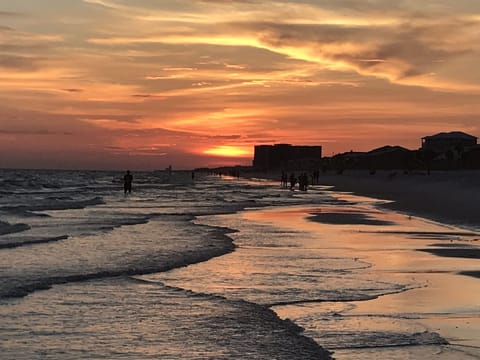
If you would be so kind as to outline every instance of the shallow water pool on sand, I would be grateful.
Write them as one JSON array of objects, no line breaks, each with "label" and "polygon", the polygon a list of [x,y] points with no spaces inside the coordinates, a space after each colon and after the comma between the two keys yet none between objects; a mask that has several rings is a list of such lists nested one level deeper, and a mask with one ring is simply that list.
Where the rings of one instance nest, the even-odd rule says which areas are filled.
[{"label": "shallow water pool on sand", "polygon": [[162,274],[148,275],[148,279],[197,291],[222,295],[229,299],[243,299],[272,308],[283,318],[288,318],[305,328],[305,334],[335,353],[335,358],[341,360],[366,359],[479,359],[480,353],[480,279],[457,274],[461,271],[480,269],[478,259],[442,257],[421,250],[449,246],[463,249],[475,246],[480,236],[474,233],[398,213],[376,209],[374,200],[352,197],[343,205],[297,206],[247,211],[240,214],[201,217],[198,221],[204,224],[226,226],[240,231],[231,235],[238,247],[235,252],[205,262]]}]

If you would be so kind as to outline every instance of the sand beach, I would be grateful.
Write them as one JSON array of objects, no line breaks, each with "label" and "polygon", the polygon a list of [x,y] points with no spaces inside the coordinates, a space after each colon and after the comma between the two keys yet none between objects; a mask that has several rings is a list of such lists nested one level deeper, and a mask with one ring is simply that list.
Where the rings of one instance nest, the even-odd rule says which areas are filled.
[{"label": "sand beach", "polygon": [[366,171],[356,171],[350,170],[341,175],[326,173],[321,174],[320,184],[333,186],[335,190],[352,192],[356,194],[394,201],[385,206],[389,208],[401,211],[414,213],[428,218],[435,219],[451,224],[480,227],[480,171],[433,171],[428,175],[422,172],[410,174],[405,174],[400,171],[377,171],[376,175],[371,175]]},{"label": "sand beach", "polygon": [[[401,327],[421,324],[419,332],[429,338],[425,345],[437,335],[445,341],[440,350],[422,346],[409,350],[387,345],[381,351],[364,338],[357,345],[361,350],[347,350],[341,347],[335,354],[337,359],[376,358],[400,359],[405,356],[416,359],[477,359],[480,355],[480,313],[478,293],[480,289],[480,232],[480,173],[473,171],[419,173],[379,172],[373,175],[360,171],[350,171],[341,175],[325,173],[320,176],[320,185],[311,185],[312,190],[322,189],[345,203],[337,208],[325,204],[315,208],[301,208],[255,212],[244,216],[260,221],[266,221],[281,227],[287,226],[299,232],[308,230],[325,251],[337,251],[339,256],[347,255],[370,264],[373,273],[387,279],[410,281],[411,288],[365,300],[348,302],[348,306],[335,311],[337,318],[323,324],[340,332],[338,324],[331,326],[335,322],[346,324],[343,330],[353,338],[357,338],[368,332],[373,338],[394,323]],[[307,328],[314,326],[312,338],[332,351],[338,345],[329,344],[329,334],[320,324],[317,329],[310,319],[314,317],[328,319],[326,303],[313,300],[300,304],[279,303],[273,307],[282,317],[289,318]],[[253,176],[279,180],[271,173]],[[393,332],[399,331],[392,345],[401,340],[398,326]],[[356,319],[359,328],[355,329],[351,319]],[[402,326],[397,319],[408,319]],[[333,335],[332,342],[339,340]],[[413,344],[405,339],[405,344]]]},{"label": "sand beach", "polygon": [[[429,175],[425,172],[413,172],[406,175],[402,170],[384,171],[378,171],[372,176],[368,170],[347,170],[340,174],[330,171],[320,173],[319,185],[331,186],[335,190],[390,201],[380,206],[403,212],[417,215],[455,225],[480,228],[480,171],[472,170],[444,171],[431,171]],[[281,174],[279,170],[268,172],[254,172],[243,174],[248,178],[276,180],[280,183]]]},{"label": "sand beach", "polygon": [[[480,171],[434,171],[428,174],[421,172],[410,174],[405,174],[400,171],[381,171],[372,176],[365,171],[349,171],[341,175],[330,174],[326,173],[322,174],[321,183],[332,187],[336,190],[351,192],[356,194],[392,201],[379,206],[419,216],[468,229],[480,230]],[[461,249],[452,246],[439,249],[431,249],[425,250],[439,256],[480,259],[480,248],[474,247]],[[479,277],[480,273],[475,271],[467,271],[463,274]],[[477,236],[473,236],[475,241],[480,240]]]}]

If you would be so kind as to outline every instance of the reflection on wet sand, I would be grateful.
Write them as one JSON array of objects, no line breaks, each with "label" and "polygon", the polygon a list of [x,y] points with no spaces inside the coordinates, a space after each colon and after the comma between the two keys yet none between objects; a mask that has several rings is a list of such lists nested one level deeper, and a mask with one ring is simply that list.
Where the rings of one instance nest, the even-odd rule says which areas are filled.
[{"label": "reflection on wet sand", "polygon": [[247,211],[240,214],[201,217],[198,222],[237,229],[237,233],[231,234],[238,248],[235,252],[206,262],[163,274],[150,275],[149,278],[196,291],[218,294],[231,299],[241,299],[270,307],[283,318],[288,318],[305,328],[305,334],[335,352],[335,359],[404,359],[409,357],[417,359],[471,359],[480,354],[480,340],[477,335],[480,331],[480,281],[472,277],[460,276],[459,272],[478,271],[479,265],[473,258],[440,257],[423,250],[442,249],[447,243],[465,251],[472,249],[472,241],[478,234],[389,211],[381,211],[374,207],[375,201],[349,197],[349,201],[342,204],[315,206],[294,206]]},{"label": "reflection on wet sand", "polygon": [[[378,353],[380,358],[404,358],[406,354],[415,358],[470,359],[480,356],[480,282],[476,279],[465,279],[457,274],[478,275],[478,247],[471,245],[478,238],[478,234],[399,214],[367,211],[368,217],[377,217],[379,223],[355,221],[355,227],[340,220],[348,218],[343,215],[335,222],[306,215],[312,213],[312,209],[298,209],[294,211],[287,210],[281,214],[277,211],[249,214],[248,218],[282,222],[282,226],[308,229],[316,233],[319,244],[333,251],[337,249],[339,254],[357,257],[373,265],[360,278],[369,273],[396,283],[415,283],[415,288],[366,301],[350,302],[353,306],[334,313],[333,318],[322,303],[315,303],[274,308],[281,316],[291,318],[308,329],[307,333],[329,349],[343,349],[336,352],[337,359],[359,359],[365,356],[373,357],[371,350],[353,351],[348,350],[356,347],[373,348],[378,346],[393,347],[391,351],[383,350]],[[434,347],[430,351],[428,344],[442,345],[431,332],[437,332],[452,345],[442,347],[442,357]],[[399,351],[396,347],[403,345],[423,345]],[[326,209],[320,209],[331,214],[339,214]],[[418,237],[435,242],[418,241]],[[351,218],[351,209],[345,213]],[[350,338],[342,344],[345,337]],[[322,239],[329,239],[328,244]],[[309,224],[313,220],[316,224]]]}]

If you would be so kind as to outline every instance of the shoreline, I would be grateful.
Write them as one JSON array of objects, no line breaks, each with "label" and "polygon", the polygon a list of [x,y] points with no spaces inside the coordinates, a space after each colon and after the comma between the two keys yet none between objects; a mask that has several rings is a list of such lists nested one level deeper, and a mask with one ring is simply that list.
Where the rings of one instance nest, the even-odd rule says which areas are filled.
[{"label": "shoreline", "polygon": [[[370,322],[364,319],[375,317],[380,325],[388,329],[392,326],[392,333],[404,334],[410,329],[420,324],[422,328],[411,332],[413,342],[415,335],[423,334],[411,349],[412,353],[428,346],[446,346],[436,340],[445,339],[449,345],[444,350],[453,353],[478,345],[478,338],[474,336],[480,324],[476,319],[475,300],[464,289],[478,289],[480,285],[477,280],[480,276],[474,261],[479,247],[465,248],[460,244],[466,240],[459,240],[458,247],[459,257],[455,256],[456,248],[450,249],[451,243],[448,238],[444,238],[446,248],[438,250],[429,246],[437,246],[440,240],[433,237],[430,241],[409,236],[418,231],[397,231],[387,232],[377,231],[377,236],[382,235],[382,241],[378,247],[371,242],[365,232],[354,231],[350,228],[351,212],[343,212],[349,216],[332,223],[329,218],[312,217],[311,207],[302,205],[293,207],[268,209],[249,212],[248,220],[272,222],[278,226],[314,233],[322,251],[337,251],[352,257],[358,257],[372,266],[365,273],[384,274],[385,279],[393,279],[403,284],[415,283],[417,285],[398,292],[386,293],[371,299],[348,300],[355,307],[336,310],[334,317],[344,322],[351,318],[357,318],[364,328],[358,328],[363,332],[378,331],[377,322]],[[324,317],[330,307],[325,300],[308,301],[304,299],[296,303],[275,304],[275,310],[281,318],[288,318],[306,329],[306,334],[341,358],[346,358],[359,350],[352,348],[343,348],[329,342],[334,338],[324,337],[324,331],[319,325],[320,335],[311,336],[317,327],[307,327],[309,315],[317,313]],[[362,221],[362,217],[356,217],[353,222],[357,226],[412,226],[412,222],[420,223],[425,221],[420,218],[408,219],[399,214],[393,215],[401,221],[389,225],[385,222],[379,224]],[[443,225],[426,221],[427,234],[450,235],[457,237],[460,232],[449,230],[447,226],[444,232],[436,228]],[[419,320],[410,322],[406,321],[402,325],[400,321],[390,319],[406,319],[411,315]],[[377,216],[391,218],[392,214],[378,214]],[[425,228],[420,228],[417,234],[422,234]],[[449,255],[440,256],[443,250]],[[326,210],[323,214],[334,215]],[[392,346],[392,352],[399,348]],[[464,326],[464,316],[468,325]],[[329,240],[335,237],[335,243]]]},{"label": "shoreline", "polygon": [[[406,174],[400,171],[379,171],[371,176],[367,170],[347,170],[341,175],[330,172],[320,173],[319,184],[314,186],[331,186],[333,191],[349,192],[362,196],[391,201],[390,203],[380,205],[385,208],[421,217],[451,225],[462,227],[472,228],[476,230],[480,230],[480,171],[432,171],[430,175],[420,173]],[[244,174],[249,178],[261,178],[280,181],[280,171]]]},{"label": "shoreline", "polygon": [[413,175],[385,171],[370,176],[367,172],[338,175],[325,175],[319,179],[322,184],[333,186],[335,190],[344,191],[351,191],[357,194],[393,201],[394,202],[381,205],[389,209],[409,213],[451,225],[478,228],[480,227],[480,194],[478,187],[480,183],[480,172],[467,171],[451,172],[433,172],[429,175]]}]

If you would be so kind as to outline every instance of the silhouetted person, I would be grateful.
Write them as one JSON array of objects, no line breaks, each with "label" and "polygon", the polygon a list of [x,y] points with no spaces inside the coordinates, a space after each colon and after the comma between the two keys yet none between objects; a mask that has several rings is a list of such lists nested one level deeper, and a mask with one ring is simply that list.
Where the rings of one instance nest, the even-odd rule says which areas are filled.
[{"label": "silhouetted person", "polygon": [[286,172],[284,171],[282,171],[281,178],[281,187],[286,189],[288,187],[287,183],[288,185],[288,176]]},{"label": "silhouetted person", "polygon": [[133,177],[129,170],[127,170],[125,175],[124,176],[124,194],[131,193],[132,187]]},{"label": "silhouetted person", "polygon": [[302,191],[307,191],[308,185],[308,177],[307,173],[302,173],[299,177],[299,189]]},{"label": "silhouetted person", "polygon": [[295,187],[297,180],[294,173],[291,173],[291,174],[289,178],[290,184],[290,190],[292,190],[293,191]]}]

